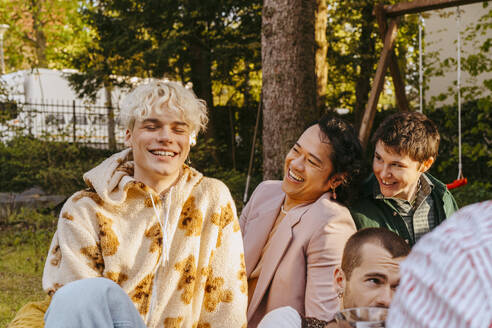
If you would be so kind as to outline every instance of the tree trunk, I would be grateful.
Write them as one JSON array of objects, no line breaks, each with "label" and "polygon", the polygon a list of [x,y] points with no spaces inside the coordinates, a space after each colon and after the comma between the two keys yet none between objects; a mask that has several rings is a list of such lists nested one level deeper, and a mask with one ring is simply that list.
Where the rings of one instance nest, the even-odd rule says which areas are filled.
[{"label": "tree trunk", "polygon": [[27,3],[29,8],[32,20],[32,27],[33,35],[31,36],[27,33],[25,33],[25,39],[29,40],[34,47],[36,58],[36,67],[47,67],[46,50],[46,37],[44,31],[43,31],[45,23],[43,22],[41,17],[43,9],[43,1],[32,0]]},{"label": "tree trunk", "polygon": [[211,73],[210,69],[211,63],[209,51],[202,45],[195,42],[190,45],[190,56],[191,76],[191,80],[193,84],[193,89],[197,96],[202,99],[206,101],[208,108],[213,108],[213,102],[211,80]]},{"label": "tree trunk", "polygon": [[328,9],[326,0],[317,0],[317,5],[315,15],[315,40],[316,44],[315,67],[317,86],[317,99],[316,103],[318,111],[321,115],[323,113],[325,108],[326,92],[328,73],[327,53],[328,45],[326,35]]},{"label": "tree trunk", "polygon": [[104,85],[106,97],[107,118],[108,118],[107,126],[108,132],[108,141],[109,149],[114,151],[116,149],[115,126],[114,113],[112,99],[112,87],[111,83],[105,81]]},{"label": "tree trunk", "polygon": [[44,31],[44,24],[41,17],[43,9],[43,1],[31,0],[29,4],[31,10],[33,35],[32,39],[28,37],[33,43],[35,48],[35,52],[37,61],[36,66],[39,67],[47,67],[46,50],[46,37]]},{"label": "tree trunk", "polygon": [[[191,76],[191,80],[193,84],[193,89],[198,97],[206,101],[210,119],[208,125],[205,135],[206,140],[212,139],[216,143],[215,130],[212,117],[212,113],[214,105],[213,102],[211,74],[211,66],[210,51],[203,45],[196,41],[190,43],[190,56]],[[215,148],[211,149],[211,154],[216,164],[220,164]]]},{"label": "tree trunk", "polygon": [[316,102],[315,50],[314,21],[316,4],[316,0],[264,0],[262,12],[262,65],[263,83],[262,87],[263,109],[263,179],[280,179],[283,175],[284,158],[286,154],[309,123],[317,118]]}]

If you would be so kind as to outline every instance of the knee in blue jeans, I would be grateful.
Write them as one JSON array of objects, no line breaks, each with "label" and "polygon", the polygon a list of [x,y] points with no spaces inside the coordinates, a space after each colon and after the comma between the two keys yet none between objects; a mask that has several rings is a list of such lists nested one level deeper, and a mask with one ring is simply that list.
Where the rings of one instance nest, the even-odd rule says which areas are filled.
[{"label": "knee in blue jeans", "polygon": [[93,292],[97,293],[108,288],[112,288],[118,285],[113,281],[109,279],[100,277],[93,278],[88,278],[74,281],[69,283],[58,290],[57,293],[61,291],[64,293],[68,293],[76,291]]},{"label": "knee in blue jeans", "polygon": [[126,296],[126,293],[122,290],[120,286],[110,279],[97,277],[99,278],[88,278],[75,281],[64,286],[55,293],[54,298],[68,302],[75,300],[79,304],[83,301],[90,302],[93,298],[100,299],[110,296]]},{"label": "knee in blue jeans", "polygon": [[52,328],[69,327],[89,327],[93,328],[100,327],[118,327],[122,328],[131,327],[137,327],[144,328],[145,325],[136,308],[124,290],[117,284],[111,280],[104,278],[89,278],[72,282],[59,289],[55,294],[45,316],[46,327]]}]

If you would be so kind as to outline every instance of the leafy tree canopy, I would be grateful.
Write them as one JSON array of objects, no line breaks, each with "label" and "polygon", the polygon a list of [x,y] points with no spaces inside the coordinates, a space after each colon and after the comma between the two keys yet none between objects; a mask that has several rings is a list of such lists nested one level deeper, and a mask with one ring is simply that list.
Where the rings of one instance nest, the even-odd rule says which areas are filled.
[{"label": "leafy tree canopy", "polygon": [[81,48],[90,37],[89,33],[82,21],[79,12],[79,2],[73,0],[69,1],[55,0],[2,0],[0,7],[0,22],[10,26],[4,36],[5,63],[7,72],[38,67],[51,68],[55,69],[70,68],[70,57]]}]

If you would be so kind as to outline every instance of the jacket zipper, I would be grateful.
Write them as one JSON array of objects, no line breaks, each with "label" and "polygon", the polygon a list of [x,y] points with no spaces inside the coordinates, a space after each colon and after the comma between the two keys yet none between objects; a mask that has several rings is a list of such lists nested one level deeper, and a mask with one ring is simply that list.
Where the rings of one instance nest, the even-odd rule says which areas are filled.
[{"label": "jacket zipper", "polygon": [[161,255],[157,263],[156,268],[154,271],[154,277],[152,283],[151,299],[149,309],[147,316],[147,324],[151,317],[151,313],[154,311],[156,303],[156,295],[157,283],[160,269],[169,261],[169,243],[167,239],[167,229],[171,199],[171,195],[174,187],[171,187],[165,200],[166,206],[166,211],[164,219],[164,224],[162,224],[159,214],[157,210],[151,194],[150,195],[156,216],[162,232],[162,246]]}]

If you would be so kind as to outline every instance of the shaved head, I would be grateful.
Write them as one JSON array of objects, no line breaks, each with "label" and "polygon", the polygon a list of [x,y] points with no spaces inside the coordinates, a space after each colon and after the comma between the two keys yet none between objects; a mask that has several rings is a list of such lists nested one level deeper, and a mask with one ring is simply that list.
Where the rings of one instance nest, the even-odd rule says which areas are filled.
[{"label": "shaved head", "polygon": [[411,249],[404,239],[399,236],[395,233],[385,228],[366,228],[360,230],[349,238],[345,246],[343,254],[341,267],[348,281],[353,270],[361,264],[362,260],[362,254],[361,249],[364,244],[371,243],[382,247],[390,253],[393,258],[404,257],[408,255]]}]

